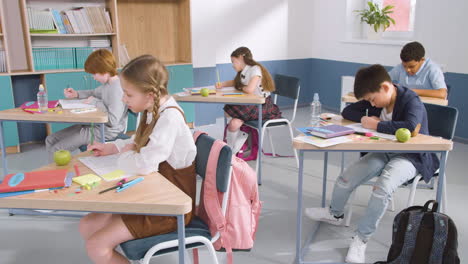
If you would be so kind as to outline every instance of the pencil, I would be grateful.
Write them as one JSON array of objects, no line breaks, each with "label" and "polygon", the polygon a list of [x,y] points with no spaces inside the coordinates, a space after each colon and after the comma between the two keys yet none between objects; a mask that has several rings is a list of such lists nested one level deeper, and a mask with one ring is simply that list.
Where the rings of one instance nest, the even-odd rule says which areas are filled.
[{"label": "pencil", "polygon": [[[93,145],[94,141],[94,123],[91,123],[91,134],[90,145]],[[93,153],[92,149],[91,152],[92,153]]]},{"label": "pencil", "polygon": [[217,69],[216,68],[217,78],[219,85],[221,82],[220,81],[219,70]]}]

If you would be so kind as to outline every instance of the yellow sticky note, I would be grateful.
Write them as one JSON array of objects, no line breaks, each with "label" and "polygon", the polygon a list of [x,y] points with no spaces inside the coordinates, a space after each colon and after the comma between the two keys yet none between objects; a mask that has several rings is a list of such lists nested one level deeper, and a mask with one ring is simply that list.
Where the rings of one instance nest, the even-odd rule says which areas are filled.
[{"label": "yellow sticky note", "polygon": [[72,181],[80,185],[80,186],[91,185],[97,182],[100,182],[101,180],[102,179],[98,176],[93,174],[86,174],[81,176],[75,177],[72,180]]},{"label": "yellow sticky note", "polygon": [[103,178],[107,181],[116,180],[122,178],[123,175],[125,175],[125,172],[122,170],[116,170],[111,172],[110,172],[106,174],[102,175],[102,179]]}]

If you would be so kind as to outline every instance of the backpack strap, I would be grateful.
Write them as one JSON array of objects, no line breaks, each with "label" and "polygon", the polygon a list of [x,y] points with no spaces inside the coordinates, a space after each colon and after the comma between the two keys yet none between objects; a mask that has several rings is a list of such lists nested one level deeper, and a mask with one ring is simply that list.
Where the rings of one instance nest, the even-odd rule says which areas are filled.
[{"label": "backpack strap", "polygon": [[196,142],[199,136],[205,134],[207,135],[207,133],[200,131],[195,131],[193,135],[194,141],[195,142]]},{"label": "backpack strap", "polygon": [[437,213],[433,213],[434,219],[434,225],[435,231],[434,229],[432,248],[430,254],[429,260],[429,264],[438,264],[443,262],[443,255],[446,244],[446,242],[448,235],[448,217],[444,215]]},{"label": "backpack strap", "polygon": [[167,109],[172,109],[170,108],[176,109],[181,113],[184,119],[185,123],[187,123],[187,121],[184,113],[179,107],[173,106],[169,106],[165,108],[161,111],[161,113],[165,111]]},{"label": "backpack strap", "polygon": [[[203,186],[203,201],[206,212],[211,222],[215,225],[216,229],[220,234],[221,243],[226,250],[227,256],[228,264],[232,264],[232,247],[228,236],[226,236],[227,232],[227,224],[226,219],[222,212],[221,203],[219,199],[216,183],[216,171],[218,160],[221,150],[225,145],[227,144],[220,140],[215,140],[212,146],[208,159]],[[196,140],[203,132],[198,131],[194,133],[194,140]]]},{"label": "backpack strap", "polygon": [[424,215],[424,212],[418,212],[411,211],[409,214],[408,223],[406,229],[404,240],[404,244],[402,248],[400,256],[393,263],[407,263],[404,261],[410,261],[414,251],[416,244],[416,240],[417,236],[420,226],[421,221]]}]

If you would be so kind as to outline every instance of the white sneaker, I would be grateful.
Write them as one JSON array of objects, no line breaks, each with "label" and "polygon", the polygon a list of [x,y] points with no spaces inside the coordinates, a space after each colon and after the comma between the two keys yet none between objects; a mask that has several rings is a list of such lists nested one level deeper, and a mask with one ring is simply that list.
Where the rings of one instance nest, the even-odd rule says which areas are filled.
[{"label": "white sneaker", "polygon": [[247,139],[248,138],[248,134],[244,132],[240,131],[236,138],[234,143],[233,144],[232,149],[232,153],[233,155],[239,152],[242,147]]},{"label": "white sneaker", "polygon": [[348,263],[365,263],[365,253],[367,245],[368,244],[364,242],[356,235],[350,245],[345,261]]},{"label": "white sneaker", "polygon": [[336,217],[330,213],[329,208],[323,208],[319,207],[321,208],[306,208],[305,211],[306,216],[307,216],[313,220],[325,222],[333,225],[340,226],[343,220],[343,216],[338,218]]}]

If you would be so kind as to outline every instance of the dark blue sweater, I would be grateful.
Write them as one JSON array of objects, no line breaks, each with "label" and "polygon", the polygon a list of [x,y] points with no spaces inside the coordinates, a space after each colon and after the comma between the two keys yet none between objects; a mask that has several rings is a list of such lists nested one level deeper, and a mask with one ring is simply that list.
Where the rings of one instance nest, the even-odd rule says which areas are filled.
[{"label": "dark blue sweater", "polygon": [[[426,110],[418,95],[408,88],[395,85],[397,88],[397,96],[392,115],[392,121],[380,121],[378,124],[377,131],[382,133],[393,134],[400,128],[406,128],[412,131],[416,128],[417,124],[422,124],[419,133],[428,135],[428,123]],[[407,159],[410,160],[426,182],[430,180],[434,173],[439,167],[439,160],[434,153],[411,153],[407,154],[404,154]],[[344,118],[355,122],[360,122],[362,117],[366,115],[366,109],[368,109],[369,116],[375,116],[380,118],[382,108],[373,107],[368,101],[362,100],[349,105],[343,110],[342,115]]]}]

